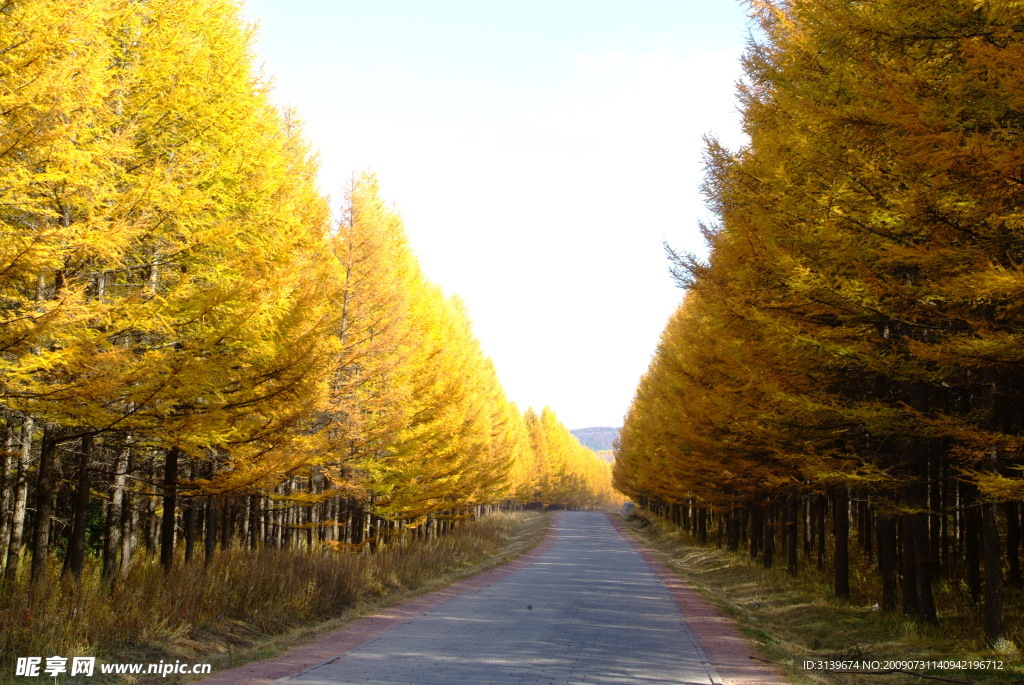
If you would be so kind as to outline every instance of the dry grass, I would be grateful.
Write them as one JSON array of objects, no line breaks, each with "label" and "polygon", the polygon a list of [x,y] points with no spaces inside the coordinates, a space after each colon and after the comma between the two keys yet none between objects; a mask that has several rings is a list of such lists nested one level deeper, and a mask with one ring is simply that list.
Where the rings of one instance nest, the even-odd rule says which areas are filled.
[{"label": "dry grass", "polygon": [[764,569],[759,561],[750,561],[749,556],[700,545],[687,533],[640,514],[624,521],[631,531],[657,552],[667,565],[722,611],[736,620],[742,629],[758,646],[764,658],[780,664],[795,683],[874,683],[888,685],[936,682],[900,672],[886,675],[830,674],[806,670],[800,665],[805,659],[860,660],[940,660],[961,659],[1001,660],[1006,668],[1000,672],[969,670],[923,670],[926,675],[957,681],[977,683],[1024,683],[1024,662],[1019,648],[1024,648],[1024,623],[1020,592],[1007,594],[1009,642],[999,651],[987,650],[981,638],[980,608],[971,606],[956,588],[940,587],[936,600],[940,610],[940,626],[928,626],[898,614],[885,614],[871,609],[879,597],[874,575],[865,568],[851,568],[852,596],[846,600],[834,599],[828,576],[805,568],[797,578],[787,575],[783,557],[782,568]]},{"label": "dry grass", "polygon": [[[274,654],[306,637],[416,594],[429,591],[503,563],[535,546],[542,539],[550,517],[538,514],[496,514],[475,522],[466,522],[445,537],[382,549],[373,554],[353,552],[336,553],[238,549],[219,554],[209,566],[180,564],[166,576],[153,559],[138,564],[112,590],[100,581],[96,565],[87,568],[80,583],[59,581],[55,566],[49,584],[35,589],[23,583],[0,588],[0,683],[12,682],[16,656],[95,656],[102,662],[154,662],[178,659],[214,664],[214,671]],[[40,682],[38,678],[13,678],[13,682]],[[172,676],[159,682],[176,682]],[[89,680],[103,682],[98,675]]]}]

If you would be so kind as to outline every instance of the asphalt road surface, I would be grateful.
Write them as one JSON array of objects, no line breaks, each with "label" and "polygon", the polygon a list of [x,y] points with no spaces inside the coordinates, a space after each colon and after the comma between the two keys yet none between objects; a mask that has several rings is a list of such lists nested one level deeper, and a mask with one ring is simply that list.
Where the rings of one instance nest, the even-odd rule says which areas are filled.
[{"label": "asphalt road surface", "polygon": [[721,682],[684,621],[677,602],[633,546],[625,541],[602,513],[565,512],[560,518],[556,541],[535,562],[474,593],[460,596],[402,625],[333,660],[286,679],[288,684],[419,685],[673,684],[709,684]]}]

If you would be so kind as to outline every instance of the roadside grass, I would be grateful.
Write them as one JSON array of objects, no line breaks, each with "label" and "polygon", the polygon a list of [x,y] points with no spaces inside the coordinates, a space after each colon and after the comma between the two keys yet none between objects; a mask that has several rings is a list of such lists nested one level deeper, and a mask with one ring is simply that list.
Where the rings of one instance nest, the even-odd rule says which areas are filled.
[{"label": "roadside grass", "polygon": [[[88,565],[79,583],[59,580],[59,567],[52,567],[48,585],[34,588],[26,583],[0,585],[0,683],[40,683],[40,678],[14,677],[16,656],[53,656],[92,656],[105,663],[195,662],[212,664],[213,673],[282,652],[308,638],[407,599],[501,565],[536,546],[544,536],[551,516],[546,513],[496,513],[476,521],[466,521],[446,536],[384,547],[376,552],[314,552],[235,549],[219,553],[209,565],[179,563],[166,576],[153,558],[136,564],[112,589],[101,581],[97,564]],[[100,676],[98,669],[92,683],[175,683],[183,676]]]},{"label": "roadside grass", "polygon": [[[787,575],[784,558],[776,558],[777,567],[764,569],[761,560],[751,560],[748,554],[718,550],[714,542],[702,547],[692,535],[641,512],[623,520],[629,530],[658,554],[669,567],[722,612],[734,619],[743,631],[757,645],[764,659],[778,664],[795,684],[873,683],[898,685],[929,682],[1024,683],[1024,598],[1019,590],[1006,589],[1007,639],[995,651],[984,646],[981,611],[958,588],[939,584],[935,600],[939,610],[939,626],[930,626],[898,614],[886,614],[873,609],[881,594],[874,574],[851,548],[851,597],[843,600],[834,598],[830,576],[802,558],[798,577]],[[872,675],[861,673],[827,673],[802,667],[804,660],[859,661],[877,661],[1002,661],[1002,671],[951,668],[939,669],[906,668],[922,675],[895,673]]]}]

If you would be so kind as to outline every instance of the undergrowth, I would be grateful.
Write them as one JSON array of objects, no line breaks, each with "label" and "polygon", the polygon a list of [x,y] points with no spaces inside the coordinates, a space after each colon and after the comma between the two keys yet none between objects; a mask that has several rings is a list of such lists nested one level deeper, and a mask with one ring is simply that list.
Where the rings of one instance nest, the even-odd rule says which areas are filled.
[{"label": "undergrowth", "polygon": [[[981,606],[972,604],[961,589],[940,583],[936,592],[939,626],[927,625],[898,613],[889,615],[874,608],[881,595],[875,573],[851,552],[851,597],[835,599],[829,575],[801,557],[798,577],[787,574],[784,558],[776,559],[777,566],[765,570],[760,559],[751,560],[748,554],[717,549],[714,542],[702,546],[687,532],[641,512],[624,520],[628,528],[659,554],[669,567],[718,608],[736,620],[742,630],[756,643],[765,659],[779,664],[795,683],[874,683],[885,685],[950,681],[974,683],[1024,683],[1024,608],[1020,591],[1007,589],[1007,639],[994,650],[984,645]],[[953,668],[919,670],[920,675],[899,672],[880,675],[857,673],[827,673],[803,668],[804,660],[860,661],[913,660],[971,660],[1002,661],[1002,672]]]},{"label": "undergrowth", "polygon": [[[530,549],[543,537],[549,517],[538,514],[497,514],[462,524],[446,536],[386,547],[375,552],[314,552],[235,549],[218,553],[207,567],[200,560],[187,564],[179,563],[166,575],[154,558],[142,560],[112,587],[100,580],[99,563],[88,563],[80,582],[59,579],[59,568],[54,565],[46,582],[33,586],[25,582],[0,584],[0,682],[39,683],[39,678],[14,678],[15,659],[20,656],[96,656],[98,662],[117,663],[185,659],[214,664],[214,671],[274,653],[311,632],[341,625],[317,625],[329,619],[349,619],[495,566]],[[275,645],[267,638],[297,631]],[[174,677],[156,680],[165,683],[174,682]],[[84,680],[102,682],[98,675]]]}]

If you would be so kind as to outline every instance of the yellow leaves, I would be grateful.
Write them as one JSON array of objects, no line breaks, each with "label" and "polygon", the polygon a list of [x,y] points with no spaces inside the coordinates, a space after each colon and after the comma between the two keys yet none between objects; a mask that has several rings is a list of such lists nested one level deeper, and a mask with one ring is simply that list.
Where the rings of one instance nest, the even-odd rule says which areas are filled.
[{"label": "yellow leaves", "polygon": [[1015,478],[992,473],[972,471],[966,474],[977,486],[982,496],[993,501],[1011,502],[1024,500],[1024,468],[1018,467],[1013,470],[1018,474]]},{"label": "yellow leaves", "polygon": [[[367,174],[352,183],[346,214],[335,231],[327,227],[328,207],[315,188],[316,167],[294,115],[277,113],[252,65],[249,30],[239,21],[239,8],[232,0],[36,1],[12,5],[0,17],[0,235],[0,403],[57,425],[131,433],[133,445],[160,450],[175,449],[218,464],[217,475],[191,485],[205,493],[261,492],[302,469],[322,469],[345,496],[375,495],[378,513],[417,519],[429,513],[536,494],[535,460],[524,420],[507,398],[472,332],[465,308],[425,280],[406,242],[399,217],[380,201],[376,180]],[[592,503],[607,495],[608,468],[567,443],[551,454],[546,472],[563,502]],[[569,434],[551,424],[546,429],[561,442]]]},{"label": "yellow leaves", "polygon": [[231,450],[238,475],[255,470],[261,479],[322,449],[303,424],[321,406],[334,343],[326,328],[330,318],[322,294],[331,275],[313,256],[322,254],[327,208],[317,193],[298,129],[287,129],[256,82],[237,8],[232,2],[205,0],[201,2],[23,3],[0,19],[18,28],[0,35],[16,44],[19,30],[28,38],[0,54],[0,65],[17,78],[0,80],[7,150],[0,178],[13,189],[0,213],[5,240],[0,243],[0,289],[19,320],[0,331],[9,353],[0,367],[4,395],[16,395],[19,408],[59,423],[134,431],[143,443],[179,447],[197,455],[208,449]]}]

